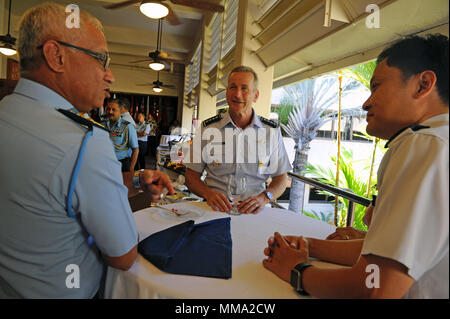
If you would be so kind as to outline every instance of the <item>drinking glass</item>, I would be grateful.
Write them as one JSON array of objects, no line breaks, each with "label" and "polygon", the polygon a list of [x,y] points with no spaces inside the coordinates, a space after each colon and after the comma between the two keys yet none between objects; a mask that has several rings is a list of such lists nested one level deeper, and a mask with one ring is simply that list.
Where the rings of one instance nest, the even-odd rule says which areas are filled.
[{"label": "drinking glass", "polygon": [[230,201],[232,205],[232,209],[228,212],[228,214],[233,215],[240,215],[240,212],[239,212],[237,207],[240,201],[242,201],[244,198],[246,190],[246,177],[237,177],[233,175],[230,175],[228,180],[227,187],[227,194]]}]

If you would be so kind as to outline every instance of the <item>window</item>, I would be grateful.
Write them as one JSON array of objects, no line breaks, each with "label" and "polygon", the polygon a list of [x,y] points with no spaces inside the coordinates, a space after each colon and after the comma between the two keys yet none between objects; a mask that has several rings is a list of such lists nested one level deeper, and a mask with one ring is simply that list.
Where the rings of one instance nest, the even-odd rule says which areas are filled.
[{"label": "window", "polygon": [[233,64],[234,55],[232,53],[236,43],[237,22],[238,18],[239,2],[238,0],[224,0],[222,3],[225,9],[222,14],[216,13],[206,31],[206,58],[205,56],[206,64],[205,70],[207,77],[207,90],[213,97],[223,90],[223,86],[221,82],[229,69]]},{"label": "window", "polygon": [[[362,136],[365,135],[361,132],[365,132],[365,119],[363,118],[350,116],[342,118],[341,123],[341,141],[353,141],[372,142]],[[331,139],[337,139],[337,134],[338,122],[337,118],[333,118],[333,119],[324,124],[317,132],[316,138]]]},{"label": "window", "polygon": [[196,94],[196,89],[199,84],[200,80],[201,56],[201,51],[202,43],[201,40],[191,60],[192,64],[187,65],[185,69],[184,94],[184,99],[183,104],[188,107],[193,107],[196,103],[197,99]]}]

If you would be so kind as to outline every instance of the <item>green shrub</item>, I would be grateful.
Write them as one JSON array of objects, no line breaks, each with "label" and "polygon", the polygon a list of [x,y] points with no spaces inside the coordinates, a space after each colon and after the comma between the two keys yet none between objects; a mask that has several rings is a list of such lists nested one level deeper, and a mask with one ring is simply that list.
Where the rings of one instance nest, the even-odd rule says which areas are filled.
[{"label": "green shrub", "polygon": [[[353,166],[354,163],[352,151],[343,148],[341,154],[339,165],[339,186],[340,188],[352,190],[354,194],[365,197],[367,196],[367,169],[360,171],[355,170]],[[332,167],[325,168],[319,165],[315,165],[308,163],[306,169],[301,173],[308,174],[310,178],[313,178],[328,185],[335,186],[336,184],[336,157],[332,155],[331,159],[333,163]],[[366,207],[356,203],[354,211],[354,220],[353,227],[359,229],[367,231],[367,227],[362,220],[364,216]],[[338,196],[340,205],[338,205],[338,227],[345,227],[349,202],[348,200]],[[376,191],[375,187],[371,187],[370,196],[376,195]],[[327,191],[320,191],[320,193],[330,196],[335,196]],[[317,213],[309,212],[307,215],[314,218],[313,216],[318,217]],[[373,178],[372,185],[376,185],[376,178]],[[334,200],[330,203],[334,204]],[[321,220],[323,218],[315,218]]]}]

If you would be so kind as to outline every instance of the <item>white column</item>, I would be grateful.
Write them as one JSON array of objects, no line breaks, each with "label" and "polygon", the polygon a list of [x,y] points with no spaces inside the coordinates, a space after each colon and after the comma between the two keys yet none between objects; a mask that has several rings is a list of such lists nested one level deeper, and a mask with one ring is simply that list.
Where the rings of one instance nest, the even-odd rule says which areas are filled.
[{"label": "white column", "polygon": [[235,65],[243,65],[248,66],[254,69],[258,76],[258,86],[260,93],[257,103],[255,103],[254,108],[257,114],[269,118],[271,103],[271,99],[273,76],[273,72],[274,66],[266,67],[258,57],[253,52],[257,50],[260,45],[257,40],[250,38],[259,31],[257,25],[253,22],[253,18],[249,10],[249,0],[239,0],[239,8],[236,43],[235,56]]}]

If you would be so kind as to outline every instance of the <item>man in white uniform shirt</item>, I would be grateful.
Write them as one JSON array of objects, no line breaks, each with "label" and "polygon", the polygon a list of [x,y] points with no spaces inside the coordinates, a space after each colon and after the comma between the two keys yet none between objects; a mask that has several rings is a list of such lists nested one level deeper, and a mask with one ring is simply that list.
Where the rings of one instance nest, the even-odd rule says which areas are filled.
[{"label": "man in white uniform shirt", "polygon": [[[204,121],[202,125],[202,130],[197,132],[191,152],[194,157],[190,163],[185,162],[186,170],[186,184],[192,192],[204,198],[212,209],[224,212],[230,211],[232,207],[227,197],[227,182],[231,176],[246,178],[245,197],[238,207],[240,213],[249,213],[256,214],[267,204],[280,196],[286,188],[288,180],[286,173],[292,169],[283,142],[280,129],[274,122],[257,115],[253,107],[259,96],[257,73],[252,69],[245,66],[239,66],[230,71],[226,95],[229,109],[223,116],[219,114]],[[213,157],[206,156],[209,144],[218,151]],[[201,181],[201,176],[204,169],[207,174],[205,180]],[[265,183],[271,177],[271,182],[267,189]],[[214,133],[213,141],[207,132]]]},{"label": "man in white uniform shirt", "polygon": [[[264,266],[283,279],[290,282],[299,293],[321,298],[449,298],[449,151],[448,138],[449,134],[448,55],[448,37],[434,34],[425,38],[414,36],[400,41],[383,51],[378,58],[378,64],[371,80],[371,95],[362,107],[367,113],[367,133],[388,140],[388,150],[382,161],[378,173],[378,194],[370,225],[365,239],[345,240],[322,240],[292,236],[281,236],[278,232],[268,240],[268,246],[264,251],[267,257],[263,262]],[[351,266],[346,269],[322,269],[308,264],[308,256]]]}]

